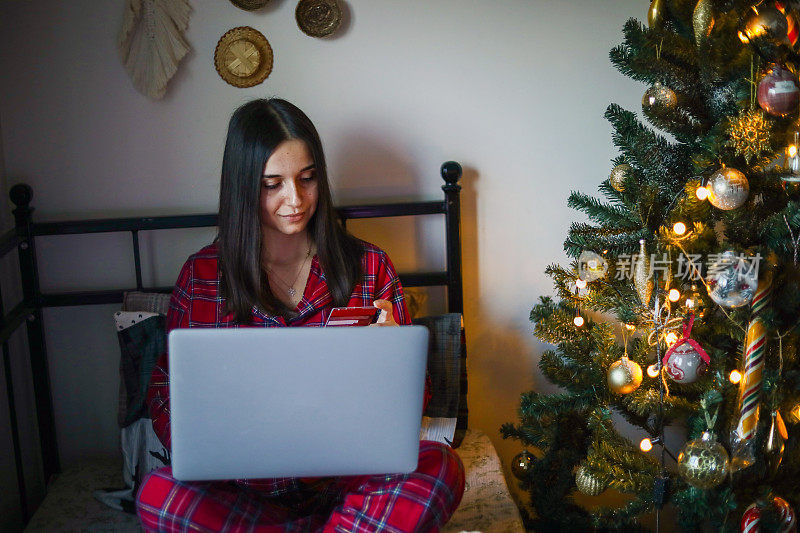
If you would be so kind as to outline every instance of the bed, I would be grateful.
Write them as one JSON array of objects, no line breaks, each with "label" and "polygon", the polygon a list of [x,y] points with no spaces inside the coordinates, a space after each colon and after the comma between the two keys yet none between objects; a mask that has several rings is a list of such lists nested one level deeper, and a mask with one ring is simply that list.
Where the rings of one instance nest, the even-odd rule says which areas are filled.
[{"label": "bed", "polygon": [[[147,217],[37,223],[32,220],[33,190],[20,183],[11,189],[16,227],[0,238],[0,258],[17,250],[22,300],[8,312],[0,307],[3,314],[0,335],[4,348],[4,360],[17,479],[26,531],[139,531],[137,516],[102,503],[97,493],[110,488],[130,488],[132,472],[123,432],[119,456],[89,458],[63,465],[60,459],[45,337],[44,308],[112,304],[120,304],[120,313],[148,311],[155,318],[162,315],[171,286],[153,287],[144,285],[140,233],[193,228],[214,228],[217,214]],[[455,434],[449,435],[466,468],[466,489],[461,505],[443,531],[520,532],[524,530],[521,519],[504,479],[502,466],[488,436],[469,427],[466,394],[467,385],[465,335],[460,317],[463,310],[460,231],[460,165],[453,161],[442,164],[444,200],[398,202],[337,207],[343,225],[355,219],[444,215],[446,269],[430,272],[400,272],[401,281],[407,290],[414,315],[415,291],[420,288],[443,287],[446,293],[446,313],[436,316],[415,316],[415,322],[427,325],[438,340],[432,343],[428,366],[434,385],[434,399],[425,414],[425,423],[433,432],[442,422],[444,427],[455,425]],[[37,238],[110,232],[130,233],[137,286],[67,292],[42,292],[36,247]],[[34,506],[26,501],[25,468],[20,440],[9,361],[9,339],[19,329],[25,329],[35,399],[41,462],[36,468],[44,473],[47,492],[40,504]],[[116,359],[120,369],[120,404],[131,397],[131,381],[125,394],[125,345],[121,340],[122,354]],[[144,301],[149,305],[135,304]]]}]

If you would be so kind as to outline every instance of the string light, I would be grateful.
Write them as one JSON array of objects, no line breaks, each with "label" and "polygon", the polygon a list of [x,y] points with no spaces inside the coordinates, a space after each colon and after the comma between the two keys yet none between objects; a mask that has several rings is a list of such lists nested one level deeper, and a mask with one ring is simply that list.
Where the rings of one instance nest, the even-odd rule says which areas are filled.
[{"label": "string light", "polygon": [[575,284],[577,288],[582,289],[586,288],[587,284],[586,280],[585,280],[578,278],[577,280],[576,278]]},{"label": "string light", "polygon": [[679,290],[674,288],[669,290],[668,297],[671,302],[677,302],[680,298],[681,295]]},{"label": "string light", "polygon": [[585,321],[583,317],[579,315],[576,315],[573,320],[574,324],[578,327],[582,327],[583,326]]},{"label": "string light", "polygon": [[629,331],[633,331],[637,328],[636,327],[634,324],[626,323],[625,326]]},{"label": "string light", "polygon": [[639,446],[641,450],[642,451],[646,453],[647,452],[651,451],[653,447],[651,440],[649,438],[645,438],[643,439],[642,439]]},{"label": "string light", "polygon": [[682,222],[676,222],[673,227],[673,232],[677,235],[681,235],[685,234],[687,229],[686,225]]},{"label": "string light", "polygon": [[674,332],[669,332],[665,337],[665,341],[668,346],[672,346],[675,342],[677,342],[678,338],[677,334]]},{"label": "string light", "polygon": [[651,364],[653,365],[648,366],[647,371],[648,376],[652,378],[656,378],[659,375],[660,371],[660,366],[656,364]]},{"label": "string light", "polygon": [[696,191],[696,195],[699,200],[706,200],[708,196],[709,192],[707,188],[702,186],[698,187]]},{"label": "string light", "polygon": [[695,305],[695,302],[693,298],[689,297],[688,299],[687,297],[685,304],[688,309],[694,309]]},{"label": "string light", "polygon": [[741,373],[737,370],[733,370],[729,375],[729,379],[731,383],[736,384],[740,382],[742,378],[742,377]]}]

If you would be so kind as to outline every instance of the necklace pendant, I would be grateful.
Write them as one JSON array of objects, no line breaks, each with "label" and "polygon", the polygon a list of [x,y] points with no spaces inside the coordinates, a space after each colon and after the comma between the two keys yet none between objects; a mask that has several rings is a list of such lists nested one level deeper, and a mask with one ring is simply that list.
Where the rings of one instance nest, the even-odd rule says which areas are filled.
[{"label": "necklace pendant", "polygon": [[296,294],[296,290],[292,287],[290,287],[287,291],[288,295],[293,298]]}]

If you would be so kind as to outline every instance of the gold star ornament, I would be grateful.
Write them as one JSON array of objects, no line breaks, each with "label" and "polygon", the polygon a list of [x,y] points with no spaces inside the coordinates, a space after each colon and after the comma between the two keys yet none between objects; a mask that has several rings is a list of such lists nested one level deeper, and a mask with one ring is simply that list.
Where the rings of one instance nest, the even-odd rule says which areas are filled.
[{"label": "gold star ornament", "polygon": [[729,119],[728,134],[730,138],[727,144],[733,147],[736,155],[743,155],[748,165],[753,157],[759,157],[762,153],[770,150],[771,140],[771,131],[772,123],[760,109],[742,109],[737,116]]}]

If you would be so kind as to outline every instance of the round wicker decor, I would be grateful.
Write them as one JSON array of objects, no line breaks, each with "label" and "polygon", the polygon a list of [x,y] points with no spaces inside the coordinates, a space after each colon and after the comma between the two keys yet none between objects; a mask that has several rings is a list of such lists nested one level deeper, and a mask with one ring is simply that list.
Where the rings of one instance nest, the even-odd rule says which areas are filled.
[{"label": "round wicker decor", "polygon": [[231,29],[222,36],[217,44],[214,56],[215,67],[220,76],[228,83],[236,87],[243,88],[255,86],[263,82],[271,72],[273,64],[273,54],[271,46],[263,34],[250,27],[244,26]]},{"label": "round wicker decor", "polygon": [[270,0],[230,0],[232,4],[244,10],[253,11],[261,8],[267,4]]},{"label": "round wicker decor", "polygon": [[306,34],[313,37],[322,37],[330,35],[340,26],[342,19],[342,12],[336,0],[300,0],[296,8],[295,14],[298,26]]}]

